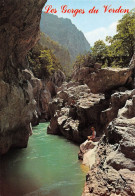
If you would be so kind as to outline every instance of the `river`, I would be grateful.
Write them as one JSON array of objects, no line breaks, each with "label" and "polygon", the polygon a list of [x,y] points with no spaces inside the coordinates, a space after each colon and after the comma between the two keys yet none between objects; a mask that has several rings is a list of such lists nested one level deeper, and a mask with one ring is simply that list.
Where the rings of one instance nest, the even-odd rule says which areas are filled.
[{"label": "river", "polygon": [[33,135],[30,137],[28,147],[25,149],[15,149],[11,151],[0,159],[0,196],[81,196],[83,189],[85,178],[85,174],[81,168],[81,162],[77,160],[77,155],[79,147],[71,142],[62,137],[51,135],[47,135],[46,131],[47,129],[48,123],[41,123],[33,129]]}]

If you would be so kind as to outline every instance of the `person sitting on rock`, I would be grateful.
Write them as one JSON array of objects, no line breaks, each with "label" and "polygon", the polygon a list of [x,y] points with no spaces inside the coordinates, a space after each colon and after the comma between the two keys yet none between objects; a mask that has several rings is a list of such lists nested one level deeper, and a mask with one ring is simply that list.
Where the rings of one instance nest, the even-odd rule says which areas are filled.
[{"label": "person sitting on rock", "polygon": [[94,140],[96,137],[96,132],[94,127],[91,127],[92,135],[91,136],[87,136],[88,140]]},{"label": "person sitting on rock", "polygon": [[72,99],[70,105],[70,106],[74,106],[76,103],[74,99]]}]

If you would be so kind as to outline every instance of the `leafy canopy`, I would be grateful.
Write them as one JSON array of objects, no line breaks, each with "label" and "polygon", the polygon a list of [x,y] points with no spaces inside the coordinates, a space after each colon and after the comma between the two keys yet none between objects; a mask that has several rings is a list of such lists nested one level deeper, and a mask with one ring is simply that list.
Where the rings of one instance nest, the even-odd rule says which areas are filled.
[{"label": "leafy canopy", "polygon": [[117,27],[117,34],[112,37],[111,36],[107,36],[106,38],[106,42],[108,42],[108,45],[104,42],[101,40],[96,41],[92,49],[92,54],[96,59],[96,61],[108,66],[114,66],[127,67],[135,51],[135,9],[134,9],[129,12],[130,13],[125,14],[121,20],[119,20]]}]

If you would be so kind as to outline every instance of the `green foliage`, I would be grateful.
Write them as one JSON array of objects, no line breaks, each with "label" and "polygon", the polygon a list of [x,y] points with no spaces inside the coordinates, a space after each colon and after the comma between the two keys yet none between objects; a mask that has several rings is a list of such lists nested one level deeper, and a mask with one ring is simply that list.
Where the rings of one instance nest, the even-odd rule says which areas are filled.
[{"label": "green foliage", "polygon": [[130,13],[125,14],[121,20],[119,20],[119,22],[117,26],[117,34],[112,37],[111,36],[107,36],[106,38],[106,42],[108,42],[108,45],[106,45],[103,41],[99,40],[100,41],[95,42],[94,46],[92,49],[92,55],[96,57],[96,61],[99,62],[101,62],[103,66],[107,66],[105,65],[116,67],[127,67],[135,51],[135,9],[134,9],[129,12]]},{"label": "green foliage", "polygon": [[107,45],[103,42],[105,41],[99,40],[95,42],[93,47],[92,48],[92,54],[96,59],[97,62],[104,64],[106,60],[106,58],[108,54],[108,50]]},{"label": "green foliage", "polygon": [[104,68],[108,67],[108,60],[106,58],[104,65],[103,63],[102,68]]},{"label": "green foliage", "polygon": [[29,61],[30,67],[35,76],[41,79],[49,78],[50,75],[56,70],[60,68],[61,70],[61,66],[59,62],[55,56],[50,49],[44,49],[40,44],[36,44],[34,48],[32,49],[31,50],[28,55],[28,59]]},{"label": "green foliage", "polygon": [[62,68],[64,72],[67,76],[70,75],[71,75],[72,71],[72,66],[69,52],[65,47],[61,46],[58,42],[54,41],[48,36],[44,33],[41,32],[40,43],[41,44],[43,48],[47,48],[46,47],[51,50],[52,54],[55,55],[55,56],[58,60],[62,66]]},{"label": "green foliage", "polygon": [[[117,51],[117,53],[119,49],[120,49],[122,54],[130,57],[132,57],[135,49],[135,9],[133,10],[127,14],[125,15],[124,16],[119,22],[118,26],[117,27],[117,32],[118,32],[116,36],[114,36],[114,41],[119,42],[119,47]],[[120,48],[121,47],[121,50]]]},{"label": "green foliage", "polygon": [[76,60],[73,65],[74,68],[89,67],[93,67],[95,63],[95,60],[92,56],[90,52],[86,53],[87,54],[77,56]]},{"label": "green foliage", "polygon": [[53,69],[54,70],[52,57],[51,54],[50,50],[41,50],[41,53],[39,57],[42,58],[42,62],[43,62],[45,66],[42,67],[41,65],[41,70],[43,73],[45,69],[45,72],[47,68],[48,73],[51,74],[52,74]]}]

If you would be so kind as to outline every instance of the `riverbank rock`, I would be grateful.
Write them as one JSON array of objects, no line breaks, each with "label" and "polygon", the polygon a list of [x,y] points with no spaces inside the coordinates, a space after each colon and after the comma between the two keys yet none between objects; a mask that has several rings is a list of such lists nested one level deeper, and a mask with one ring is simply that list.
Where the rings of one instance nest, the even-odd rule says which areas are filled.
[{"label": "riverbank rock", "polygon": [[0,83],[0,95],[1,99],[0,106],[1,110],[0,111],[0,136],[1,134],[0,141],[0,153],[2,154],[6,153],[11,146],[24,147],[28,146],[27,145],[28,140],[30,132],[30,128],[29,130],[31,120],[33,116],[33,112],[35,111],[36,100],[35,102],[33,95],[33,90],[31,85],[29,82],[25,83],[22,83],[23,87],[9,84],[1,80]]},{"label": "riverbank rock", "polygon": [[[26,79],[29,80],[30,84],[32,85],[34,98],[36,101],[36,111],[35,111],[33,116],[32,123],[33,126],[38,125],[42,120],[42,122],[49,121],[50,119],[49,106],[49,102],[51,102],[53,97],[56,95],[58,86],[56,85],[59,80],[62,82],[65,79],[63,78],[58,78],[61,77],[61,74],[57,76],[57,81],[52,82],[52,78],[51,78],[48,80],[42,80],[34,77],[33,73],[29,70],[25,69],[24,71],[23,69],[23,74]],[[60,85],[61,83],[59,82],[58,84]],[[54,83],[55,82],[57,83]]]},{"label": "riverbank rock", "polygon": [[44,121],[49,120],[50,116],[49,115],[49,103],[56,94],[56,87],[53,82],[49,81],[42,80],[34,77],[33,73],[31,71],[25,70],[23,71],[24,75],[25,75],[29,73],[29,80],[33,88],[33,92],[34,98],[36,101],[36,110],[33,117],[32,121],[32,125],[34,126],[39,124],[40,121]]},{"label": "riverbank rock", "polygon": [[85,161],[84,164],[89,166],[89,161],[86,162],[85,160],[87,159],[85,158],[84,158],[84,155],[90,158],[92,157],[90,156],[85,155],[87,154],[85,153],[89,154],[86,152],[90,151],[91,153],[91,149],[94,149],[97,144],[97,143],[99,140],[99,138],[95,138],[94,141],[90,140],[86,140],[85,142],[80,145],[80,150],[78,154],[78,159],[84,160]]},{"label": "riverbank rock", "polygon": [[135,144],[134,140],[135,136],[135,91],[133,90],[130,97],[129,97],[124,106],[119,109],[117,116],[113,121],[109,123],[106,134],[102,138],[99,142],[96,150],[95,157],[95,163],[88,174],[86,178],[86,182],[84,191],[83,196],[87,196],[91,195],[95,196],[102,195],[118,195],[131,196],[135,195],[135,185],[134,187],[135,181]]},{"label": "riverbank rock", "polygon": [[84,141],[91,132],[90,127],[93,126],[95,127],[98,135],[102,134],[102,125],[100,122],[100,117],[101,111],[108,107],[109,102],[104,98],[106,97],[102,94],[92,94],[87,86],[88,85],[78,85],[78,83],[71,82],[69,83],[64,83],[58,90],[57,95],[52,101],[49,106],[50,113],[51,119],[50,125],[48,128],[48,133],[53,134],[61,134],[65,136],[67,138],[76,142],[80,143]]},{"label": "riverbank rock", "polygon": [[[135,195],[134,185],[135,181],[134,177],[135,165],[134,149],[135,149],[134,143],[135,115],[135,90],[131,90],[134,75],[133,68],[121,69],[103,69],[92,67],[94,68],[83,68],[79,75],[76,74],[77,82],[64,83],[61,87],[57,89],[57,95],[49,105],[51,120],[50,125],[48,128],[48,133],[62,135],[69,139],[79,143],[84,142],[80,147],[80,151],[78,155],[78,158],[83,160],[83,164],[86,164],[90,169],[90,170],[86,177],[86,181],[83,196],[89,196],[91,195],[96,196],[124,195],[126,196],[131,195]],[[88,135],[91,135],[90,127],[94,126],[96,130],[97,136],[95,141],[90,141],[86,140]],[[92,79],[90,75],[93,75],[94,79],[88,87],[85,83],[87,79]],[[93,92],[99,92],[94,95]]]},{"label": "riverbank rock", "polygon": [[76,70],[75,71],[73,75],[73,80],[85,84],[87,84],[90,89],[92,93],[104,93],[111,90],[115,89],[122,86],[131,86],[133,78],[132,77],[133,72],[132,69],[128,68],[101,68],[103,69],[98,68],[84,67],[83,68]]},{"label": "riverbank rock", "polygon": [[0,28],[0,41],[1,45],[0,50],[0,106],[0,154],[4,154],[12,147],[26,147],[31,129],[30,128],[30,123],[33,117],[35,109],[35,103],[33,95],[33,90],[28,78],[29,74],[28,73],[26,79],[23,75],[23,71],[28,65],[27,56],[26,58],[27,53],[34,45],[39,36],[39,26],[42,9],[46,1],[32,0],[25,0],[21,1],[13,0],[6,1],[0,1],[0,19],[1,23]]}]

